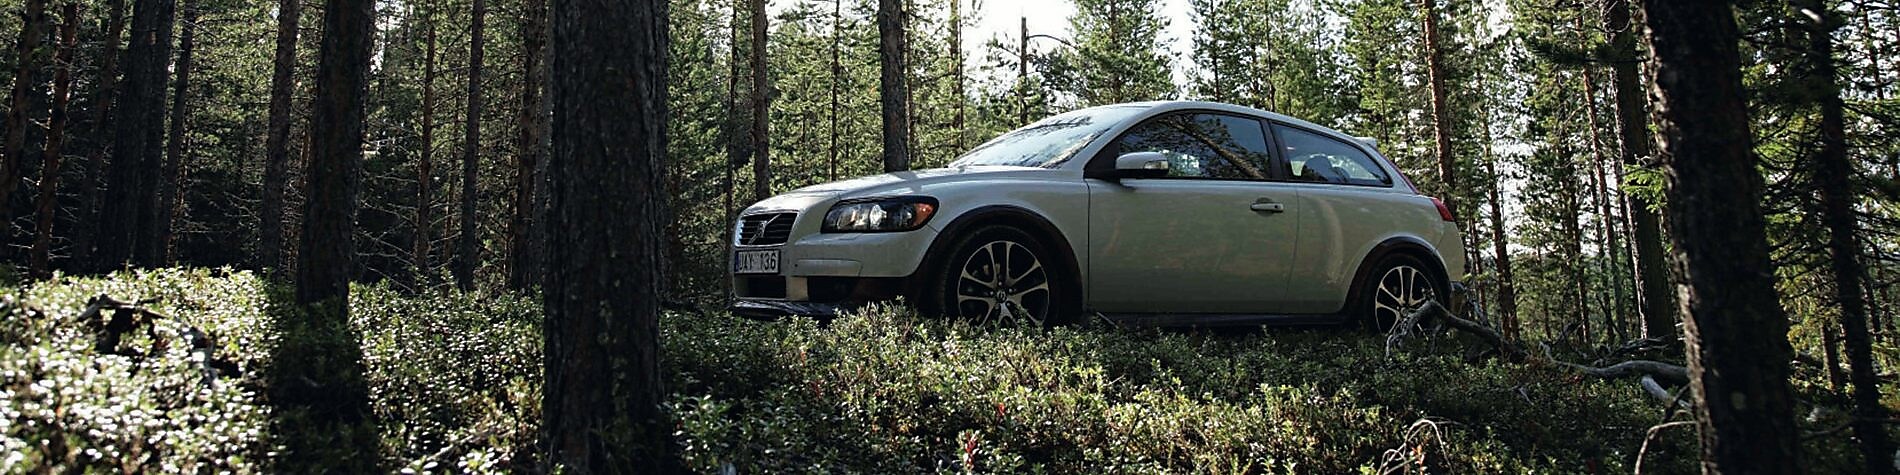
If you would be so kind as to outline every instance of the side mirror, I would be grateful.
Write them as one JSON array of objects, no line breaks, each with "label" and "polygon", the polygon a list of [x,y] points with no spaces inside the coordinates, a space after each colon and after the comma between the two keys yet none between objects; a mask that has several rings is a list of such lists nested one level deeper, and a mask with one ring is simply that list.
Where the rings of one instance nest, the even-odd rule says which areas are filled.
[{"label": "side mirror", "polygon": [[1114,168],[1099,173],[1093,177],[1110,180],[1149,178],[1157,178],[1166,177],[1170,169],[1170,162],[1164,154],[1157,152],[1135,152],[1120,155],[1116,158]]}]

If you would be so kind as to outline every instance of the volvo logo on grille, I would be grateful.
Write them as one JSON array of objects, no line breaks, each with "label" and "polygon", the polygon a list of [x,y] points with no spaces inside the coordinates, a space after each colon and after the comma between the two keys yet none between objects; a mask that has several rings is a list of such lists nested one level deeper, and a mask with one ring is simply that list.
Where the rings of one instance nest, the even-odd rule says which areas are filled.
[{"label": "volvo logo on grille", "polygon": [[766,232],[774,222],[784,216],[783,214],[774,214],[766,218],[755,227],[754,227],[749,235],[745,235],[743,225],[741,226],[742,234],[741,238],[742,244],[749,245],[755,245]]}]

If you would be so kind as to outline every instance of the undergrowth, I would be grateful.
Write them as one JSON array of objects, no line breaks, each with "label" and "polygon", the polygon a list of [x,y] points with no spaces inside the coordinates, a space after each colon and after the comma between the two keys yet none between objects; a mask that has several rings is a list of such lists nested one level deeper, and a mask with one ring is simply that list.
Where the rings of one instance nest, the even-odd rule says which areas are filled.
[{"label": "undergrowth", "polygon": [[[758,323],[721,314],[668,313],[661,321],[663,357],[681,457],[694,472],[737,472],[1372,473],[1399,467],[1435,473],[1628,473],[1648,429],[1668,419],[1665,409],[1630,383],[1583,379],[1556,367],[1467,361],[1456,341],[1426,341],[1389,355],[1378,338],[1342,329],[1270,329],[1254,333],[1114,329],[1098,325],[1063,329],[986,328],[916,317],[901,307],[879,307],[823,325],[802,319]],[[285,292],[251,273],[220,270],[156,270],[93,278],[61,277],[5,292],[0,311],[0,472],[75,471],[252,472],[319,471],[367,467],[425,472],[508,472],[535,469],[542,366],[539,303],[530,297],[494,293],[405,295],[378,284],[355,287],[349,329],[319,336],[347,341],[286,341],[285,322],[296,317]],[[328,366],[359,369],[374,415],[352,429],[374,434],[379,454],[328,453],[294,441],[325,440],[280,400],[288,384],[311,384],[298,371]],[[124,301],[154,299],[148,308],[165,317],[121,343],[127,354],[105,354],[95,347],[94,330],[75,320],[91,297],[104,294]],[[1693,428],[1662,430],[1647,450],[1645,472],[1673,473],[1693,470]],[[360,366],[315,364],[322,356],[282,351],[285,346],[360,349]],[[191,328],[206,333],[215,344],[208,353],[192,351],[184,336]]]}]

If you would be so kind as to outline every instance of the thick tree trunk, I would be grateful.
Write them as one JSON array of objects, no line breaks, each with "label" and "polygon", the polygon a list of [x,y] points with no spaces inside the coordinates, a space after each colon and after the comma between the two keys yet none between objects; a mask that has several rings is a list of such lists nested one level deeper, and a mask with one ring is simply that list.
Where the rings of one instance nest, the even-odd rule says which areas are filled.
[{"label": "thick tree trunk", "polygon": [[474,273],[479,261],[479,232],[477,207],[479,194],[478,172],[480,153],[480,127],[483,105],[483,97],[484,25],[487,6],[485,0],[474,0],[469,32],[470,40],[466,110],[462,156],[462,185],[460,191],[460,206],[458,248],[452,271],[458,287],[465,291],[474,289]]},{"label": "thick tree trunk", "polygon": [[908,69],[905,60],[906,38],[903,4],[903,0],[879,0],[876,15],[879,33],[880,80],[879,93],[882,122],[882,156],[883,171],[888,172],[904,171],[910,168],[911,151],[909,145],[909,88],[907,83]]},{"label": "thick tree trunk", "polygon": [[420,151],[417,169],[417,195],[414,220],[415,232],[412,261],[418,275],[417,283],[427,283],[433,280],[432,246],[434,237],[433,158],[435,146],[435,94],[434,84],[437,78],[437,43],[435,9],[428,7],[425,17],[425,59],[422,96]]},{"label": "thick tree trunk", "polygon": [[1789,381],[1791,348],[1786,336],[1789,324],[1778,298],[1761,209],[1763,180],[1756,167],[1738,50],[1739,35],[1731,5],[1725,1],[1644,0],[1650,49],[1654,55],[1657,103],[1674,265],[1683,282],[1686,337],[1705,473],[1800,473],[1801,455]]},{"label": "thick tree trunk", "polygon": [[1435,5],[1437,0],[1423,0],[1421,9],[1428,78],[1433,119],[1433,129],[1437,167],[1441,188],[1438,194],[1449,209],[1453,210],[1455,216],[1463,216],[1463,211],[1459,207],[1460,199],[1456,182],[1456,160],[1453,154],[1451,114],[1446,83],[1446,72],[1443,65],[1441,40],[1437,27],[1438,15]]},{"label": "thick tree trunk", "polygon": [[106,158],[109,148],[114,97],[119,81],[119,66],[121,39],[125,24],[125,0],[107,0],[108,18],[104,45],[100,53],[98,74],[94,98],[95,112],[87,133],[94,143],[78,193],[83,206],[77,214],[80,218],[73,235],[73,250],[76,267],[82,268],[95,265],[94,246],[101,228],[100,205],[102,200],[98,188],[106,169]]},{"label": "thick tree trunk", "polygon": [[596,2],[554,1],[552,99],[554,107],[552,176],[551,257],[544,294],[546,387],[542,409],[547,463],[575,473],[674,473],[680,470],[670,435],[673,426],[664,410],[657,323],[663,290],[666,145],[668,55],[667,0]]},{"label": "thick tree trunk", "polygon": [[139,0],[135,3],[131,29],[131,40],[126,56],[126,71],[120,94],[120,112],[115,119],[116,129],[106,197],[101,210],[101,232],[97,241],[96,266],[99,270],[109,270],[132,263],[136,257],[141,265],[154,265],[144,256],[135,253],[150,235],[154,216],[146,212],[156,209],[155,183],[160,171],[163,129],[154,125],[164,122],[164,102],[175,9],[174,0]]},{"label": "thick tree trunk", "polygon": [[530,229],[534,225],[537,163],[539,159],[547,122],[542,115],[543,103],[542,89],[547,79],[546,69],[541,57],[546,43],[547,3],[543,0],[527,0],[523,6],[525,10],[521,27],[523,76],[524,80],[518,119],[519,134],[516,143],[516,168],[513,218],[510,225],[509,287],[516,289],[525,289],[539,283],[541,246],[531,237]]},{"label": "thick tree trunk", "polygon": [[198,13],[196,4],[188,4],[183,8],[182,19],[183,24],[178,53],[174,66],[173,100],[171,108],[165,161],[162,168],[163,174],[159,182],[159,198],[155,211],[157,228],[148,252],[162,265],[168,265],[173,262],[173,242],[176,216],[183,201],[183,186],[189,108],[190,86]]},{"label": "thick tree trunk", "polygon": [[1814,159],[1817,186],[1822,204],[1823,219],[1829,231],[1828,245],[1835,296],[1844,333],[1843,341],[1854,391],[1855,410],[1854,429],[1869,473],[1893,473],[1893,449],[1884,426],[1887,415],[1880,401],[1879,380],[1874,369],[1867,325],[1867,310],[1862,278],[1864,270],[1857,238],[1859,225],[1855,208],[1858,195],[1854,192],[1853,167],[1847,155],[1844,112],[1835,64],[1832,28],[1828,22],[1834,15],[1821,0],[1791,0],[1795,15],[1791,22],[1805,33],[1807,41],[1805,68],[1797,69],[1805,74],[1806,86],[1819,101],[1821,145]]},{"label": "thick tree trunk", "polygon": [[355,268],[354,227],[357,206],[366,112],[365,98],[368,92],[368,71],[373,32],[372,0],[327,0],[311,126],[310,159],[305,176],[303,216],[296,270],[296,294],[299,304],[334,304],[347,313],[348,286]]},{"label": "thick tree trunk", "polygon": [[288,173],[293,88],[295,84],[296,56],[302,0],[279,0],[278,5],[276,39],[269,105],[259,236],[258,261],[255,265],[261,269],[270,269],[275,275],[284,276],[283,241],[286,181]]},{"label": "thick tree trunk", "polygon": [[4,149],[0,149],[0,185],[0,223],[10,219],[10,197],[18,188],[27,151],[25,142],[26,130],[32,119],[28,117],[32,95],[40,93],[36,79],[40,70],[40,47],[49,24],[48,16],[45,10],[46,0],[27,0],[22,19],[22,28],[16,46],[17,67],[9,100],[9,107],[5,119]]},{"label": "thick tree trunk", "polygon": [[[1638,305],[1643,321],[1643,338],[1668,339],[1676,337],[1676,319],[1677,298],[1670,282],[1662,243],[1661,226],[1649,200],[1637,195],[1631,195],[1625,200],[1626,212],[1631,222],[1631,236]],[[1612,63],[1614,88],[1623,164],[1630,167],[1645,168],[1653,165],[1650,137],[1647,123],[1648,105],[1638,68],[1639,59],[1628,0],[1606,0],[1605,29],[1612,32],[1611,45],[1620,57]]]},{"label": "thick tree trunk", "polygon": [[281,353],[300,356],[308,364],[279,371],[279,378],[315,382],[301,387],[283,380],[274,384],[273,403],[307,414],[306,436],[288,438],[285,466],[304,467],[322,457],[327,468],[341,472],[377,472],[378,457],[365,455],[335,461],[337,453],[376,454],[376,434],[359,351],[349,333],[349,287],[357,266],[354,242],[359,201],[371,54],[374,42],[374,0],[327,0],[323,15],[307,151],[307,166],[304,173],[302,214],[295,268],[294,294],[303,318],[277,324],[290,334]]},{"label": "thick tree trunk", "polygon": [[769,139],[769,115],[771,95],[769,88],[767,61],[769,46],[767,39],[768,24],[765,0],[751,0],[750,21],[751,42],[750,75],[751,82],[750,99],[752,125],[750,139],[753,156],[754,200],[763,200],[771,196],[770,144]]},{"label": "thick tree trunk", "polygon": [[30,274],[38,279],[50,276],[50,252],[55,215],[57,210],[57,192],[63,157],[63,148],[68,122],[68,107],[72,84],[72,72],[77,41],[78,24],[81,20],[77,2],[65,4],[62,14],[65,20],[59,33],[59,44],[55,62],[56,68],[50,118],[44,151],[37,203],[36,235],[31,247],[29,267]]}]

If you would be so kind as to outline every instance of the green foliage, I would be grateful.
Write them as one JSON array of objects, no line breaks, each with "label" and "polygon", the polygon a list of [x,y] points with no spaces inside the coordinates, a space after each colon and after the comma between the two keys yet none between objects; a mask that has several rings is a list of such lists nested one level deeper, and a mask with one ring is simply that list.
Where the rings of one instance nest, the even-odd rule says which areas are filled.
[{"label": "green foliage", "polygon": [[1177,91],[1172,79],[1172,57],[1163,47],[1167,19],[1160,17],[1160,0],[1077,0],[1077,14],[1070,20],[1074,35],[1072,48],[1058,53],[1049,68],[1050,79],[1058,89],[1073,95],[1078,105],[1087,106],[1170,99],[1176,96]]},{"label": "green foliage", "polygon": [[[820,327],[805,321],[767,324],[731,319],[673,316],[662,323],[687,462],[697,471],[713,471],[727,464],[770,472],[819,471],[905,472],[921,470],[999,472],[1295,472],[1342,473],[1373,468],[1385,451],[1406,442],[1408,425],[1421,417],[1441,421],[1445,439],[1422,454],[1427,465],[1454,473],[1582,472],[1594,467],[1628,467],[1645,428],[1658,422],[1660,415],[1631,385],[1580,380],[1553,368],[1471,365],[1443,352],[1385,355],[1379,341],[1353,333],[1328,330],[1278,330],[1246,336],[1102,329],[986,329],[919,319],[901,310],[877,309]],[[1649,465],[1685,469],[1694,447],[1683,433],[1651,446]]]},{"label": "green foliage", "polygon": [[[355,288],[349,328],[324,331],[289,320],[281,299],[285,294],[250,273],[219,270],[163,270],[116,274],[108,278],[58,278],[7,294],[0,307],[8,324],[0,328],[0,419],[0,473],[40,470],[203,472],[314,471],[379,463],[386,468],[504,473],[527,465],[538,427],[540,374],[538,308],[531,300],[506,295],[450,294],[408,298],[380,285]],[[328,381],[338,366],[324,361],[358,350],[362,355],[358,378],[369,394],[373,421],[315,426],[299,407],[284,406],[289,391],[327,392],[324,387],[300,387],[287,373]],[[91,329],[74,319],[95,294],[126,300],[155,299],[150,309],[168,318],[156,320],[149,335],[143,329],[130,333],[121,346],[142,353],[143,357],[96,353]],[[346,445],[321,454],[285,454],[288,447],[318,447],[323,441],[348,441],[356,430],[381,443],[382,454],[355,453]],[[184,334],[192,327],[212,337],[211,360],[229,365],[207,384],[201,355],[193,352]],[[316,463],[285,466],[291,459]]]}]

